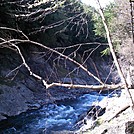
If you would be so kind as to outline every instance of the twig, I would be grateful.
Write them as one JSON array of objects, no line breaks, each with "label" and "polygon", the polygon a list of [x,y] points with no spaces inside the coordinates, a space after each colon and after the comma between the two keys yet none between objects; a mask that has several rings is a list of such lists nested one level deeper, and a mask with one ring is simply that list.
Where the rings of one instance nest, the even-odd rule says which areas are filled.
[{"label": "twig", "polygon": [[23,66],[23,63],[8,73],[5,77],[7,77],[12,73],[17,70]]},{"label": "twig", "polygon": [[[3,42],[5,43],[9,43],[14,47],[16,48],[21,58],[23,63],[21,64],[24,65],[26,67],[30,74],[32,76],[39,80],[41,80],[43,84],[46,88],[47,89],[51,87],[58,86],[60,86],[70,88],[84,88],[97,90],[104,89],[106,90],[109,89],[107,90],[111,89],[115,89],[124,87],[124,85],[123,84],[111,85],[101,83],[103,84],[101,85],[78,85],[70,84],[54,83],[48,84],[47,81],[46,81],[40,76],[31,71],[31,69],[26,62],[26,61],[22,53],[21,54],[21,49],[20,51],[19,47],[12,43],[12,41],[14,42],[15,41],[28,42],[39,45],[40,46],[42,46],[48,49],[47,47],[42,45],[42,44],[28,40],[21,40],[17,39],[17,40],[14,39],[12,40]],[[80,66],[82,69],[89,73],[89,76],[90,75],[96,78],[93,74],[90,74],[90,72],[79,63],[78,63],[72,59],[54,50],[51,50],[51,48],[49,49],[53,52],[55,52],[60,55],[67,59],[68,59],[73,62]]]},{"label": "twig", "polygon": [[[98,78],[89,71],[88,70],[87,68],[86,68],[81,64],[69,57],[55,50],[44,45],[40,43],[29,40],[14,39],[0,43],[1,46],[1,44],[12,43],[13,44],[14,42],[29,43],[34,44],[41,47],[51,51],[59,55],[68,60],[72,62],[78,66],[86,72],[87,72],[88,75],[91,76],[101,84],[103,85],[104,83]],[[30,67],[26,65],[28,64],[26,64],[23,56],[22,55],[21,53],[22,59],[23,61],[24,59],[24,63],[29,71],[30,71],[29,68]],[[20,53],[19,47],[18,47],[15,45],[11,45],[15,47],[16,47],[20,55]]]}]

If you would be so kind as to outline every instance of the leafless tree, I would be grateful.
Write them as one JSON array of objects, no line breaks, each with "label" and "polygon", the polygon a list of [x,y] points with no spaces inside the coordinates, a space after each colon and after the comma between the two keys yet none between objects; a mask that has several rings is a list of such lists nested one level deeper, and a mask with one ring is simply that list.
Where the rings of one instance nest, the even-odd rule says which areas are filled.
[{"label": "leafless tree", "polygon": [[100,2],[101,1],[97,0],[97,2],[99,6],[99,11],[102,18],[103,23],[106,31],[108,42],[111,53],[113,58],[118,71],[120,77],[122,82],[124,83],[125,87],[125,88],[127,91],[130,97],[132,105],[133,110],[134,108],[134,101],[131,94],[129,90],[129,86],[127,81],[121,69],[120,65],[116,56],[114,48],[112,42],[109,30],[104,16],[103,10],[100,4]]},{"label": "leafless tree", "polygon": [[[18,37],[16,38],[12,36],[13,34],[10,36],[6,36],[6,31],[0,39],[1,40],[0,45],[1,48],[6,47],[15,51],[18,53],[22,61],[21,65],[20,65],[10,72],[16,71],[19,67],[25,66],[31,76],[33,76],[37,79],[42,81],[43,84],[46,88],[47,89],[54,86],[60,86],[74,88],[86,88],[98,90],[106,89],[113,89],[121,87],[123,87],[127,88],[128,92],[129,92],[127,85],[126,80],[122,74],[122,72],[119,65],[115,54],[113,48],[109,33],[102,10],[100,10],[101,15],[106,29],[108,41],[109,41],[109,46],[112,54],[119,73],[121,78],[123,81],[123,83],[115,85],[116,84],[110,85],[109,85],[103,82],[96,76],[89,71],[84,65],[84,64],[89,57],[90,55],[81,63],[77,62],[74,58],[71,58],[73,53],[74,57],[75,57],[75,53],[81,48],[82,44],[74,45],[76,46],[70,46],[73,47],[77,48],[69,55],[65,55],[64,52],[67,48],[68,47],[62,48],[62,53],[60,48],[57,48],[53,49],[38,42],[37,42],[30,40],[28,36],[22,31],[16,28],[4,27],[0,27],[0,28],[3,32],[4,30],[12,33],[13,32],[17,33],[19,35],[19,39]],[[25,57],[21,51],[21,50],[18,45],[22,43],[29,43],[45,49],[49,51],[58,55],[59,55],[59,58],[63,58],[72,62],[77,66],[74,70],[80,68],[86,72],[90,77],[92,77],[100,83],[99,85],[86,85],[88,84],[82,85],[76,85],[72,83],[65,83],[53,82],[49,83],[39,75],[35,73],[31,69],[27,62],[26,61]],[[67,1],[63,1],[53,1],[49,0],[44,2],[42,1],[14,1],[16,2],[12,1],[8,2],[8,4],[14,4],[17,6],[21,7],[21,11],[17,14],[19,12],[13,12],[12,15],[17,19],[19,19],[24,18],[25,20],[32,21],[43,21],[43,18],[59,9],[61,4]],[[44,33],[47,29],[51,29],[60,26],[66,22],[68,21],[78,25],[81,25],[80,28],[81,31],[83,26],[86,22],[82,13],[81,13],[76,14],[76,15],[66,19],[61,20],[46,26],[42,26],[33,30],[32,34],[34,33],[43,31]],[[81,16],[81,20],[74,22],[75,19],[80,16]],[[51,3],[51,7],[43,8],[41,7],[45,6]],[[99,43],[98,43],[98,45],[103,45]],[[2,4],[7,4],[3,2]],[[67,26],[69,26],[69,22]],[[90,52],[92,53],[94,50]],[[68,3],[71,4],[73,3]],[[79,34],[80,30],[78,33]]]}]

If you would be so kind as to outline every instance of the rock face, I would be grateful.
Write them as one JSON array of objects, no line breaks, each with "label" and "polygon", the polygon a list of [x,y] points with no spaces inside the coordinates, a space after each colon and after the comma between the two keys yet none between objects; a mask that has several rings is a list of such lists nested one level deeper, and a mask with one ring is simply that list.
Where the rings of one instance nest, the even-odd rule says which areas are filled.
[{"label": "rock face", "polygon": [[94,125],[96,119],[100,116],[102,116],[105,112],[106,108],[102,108],[99,106],[91,106],[89,110],[81,115],[79,117],[77,122],[75,126],[78,127],[80,132],[86,131],[87,130],[93,127],[94,127],[95,123]]},{"label": "rock face", "polygon": [[25,112],[28,108],[27,102],[32,102],[34,97],[32,91],[31,91],[24,86],[25,85],[20,84],[17,86],[18,85],[11,87],[5,85],[1,85],[0,87],[0,91],[2,91],[2,93],[0,95],[0,120],[3,119],[4,119],[9,116],[12,116],[20,114],[21,112]]},{"label": "rock face", "polygon": [[134,134],[134,121],[130,121],[126,123],[125,126],[126,127],[125,132],[127,134]]},{"label": "rock face", "polygon": [[130,65],[128,70],[127,71],[127,75],[126,80],[129,88],[134,88],[134,66],[132,66]]},{"label": "rock face", "polygon": [[[100,106],[102,107],[106,107],[106,112],[98,119],[99,125],[89,132],[89,133],[96,134],[115,134],[134,134],[133,127],[134,129],[134,113],[130,106],[130,98],[127,93],[126,90],[123,90],[120,97],[106,98],[99,103]],[[132,89],[130,89],[131,94],[134,100],[134,90]]]},{"label": "rock face", "polygon": [[[29,109],[34,109],[38,108],[42,105],[48,103],[53,102],[56,100],[61,101],[59,100],[71,99],[84,93],[88,93],[91,91],[88,89],[80,89],[82,90],[74,89],[70,90],[60,87],[55,87],[48,90],[47,91],[41,82],[34,78],[30,76],[28,71],[27,70],[24,66],[19,67],[22,62],[19,56],[16,54],[12,52],[8,51],[7,53],[0,52],[0,59],[1,63],[0,70],[0,120],[7,118],[8,116],[12,116],[20,114],[22,112],[24,112]],[[55,82],[67,83],[80,84],[98,84],[98,83],[94,78],[89,76],[87,72],[84,71],[78,67],[73,63],[68,61],[63,61],[66,59],[54,60],[59,58],[57,57],[51,57],[51,62],[48,57],[42,56],[41,57],[38,53],[36,54],[30,53],[26,59],[28,64],[33,72],[37,74],[47,81],[48,83]],[[101,79],[103,82],[108,75],[109,77],[106,82],[106,83],[110,83],[113,81],[115,84],[118,80],[119,79],[115,80],[116,71],[109,75],[109,73],[111,70],[111,65],[112,63],[110,59],[97,59],[100,57],[92,59],[88,59],[86,65],[90,72],[91,72]],[[34,51],[39,51],[36,47]],[[30,50],[28,51],[32,51],[34,50]]]},{"label": "rock face", "polygon": [[120,47],[121,47],[119,51],[120,57],[120,64],[123,71],[123,72],[127,78],[127,82],[130,88],[134,88],[134,50],[133,52],[134,48],[134,45],[132,39],[128,39],[127,42],[123,43]]}]

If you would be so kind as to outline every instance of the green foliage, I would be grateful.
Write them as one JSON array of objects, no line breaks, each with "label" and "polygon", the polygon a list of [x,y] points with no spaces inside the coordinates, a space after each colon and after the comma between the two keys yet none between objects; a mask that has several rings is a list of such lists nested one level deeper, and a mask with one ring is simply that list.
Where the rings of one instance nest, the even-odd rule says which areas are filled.
[{"label": "green foliage", "polygon": [[[25,0],[14,2],[10,2],[10,0],[7,0],[6,3],[0,3],[1,8],[0,11],[0,15],[2,16],[0,22],[1,26],[11,27],[12,28],[19,29],[25,33],[29,38],[30,39],[41,43],[52,48],[69,46],[74,44],[98,41],[99,37],[99,41],[103,42],[107,41],[103,38],[100,38],[100,34],[98,34],[99,30],[97,31],[95,30],[95,26],[99,28],[98,24],[95,19],[93,19],[94,15],[94,13],[93,15],[95,9],[89,6],[85,5],[80,2],[80,0],[69,0],[49,1],[45,1],[41,0],[37,1],[35,5],[35,0],[31,1],[23,1]],[[18,34],[14,33],[7,33],[4,31],[2,31],[3,35],[4,35],[3,38],[9,37],[10,38],[24,38]],[[83,51],[91,47],[89,44],[88,46],[79,51]],[[7,21],[6,22],[2,21],[7,17]],[[29,50],[25,46],[27,52]]]},{"label": "green foliage", "polygon": [[[59,5],[56,11],[50,14],[46,15],[43,19],[43,20],[38,19],[37,21],[30,21],[30,20],[34,20],[30,18],[29,19],[29,22],[25,24],[24,23],[22,27],[25,28],[22,30],[27,32],[25,33],[33,33],[29,35],[31,39],[37,41],[36,39],[38,39],[38,42],[40,42],[50,47],[67,46],[74,44],[86,42],[91,42],[95,41],[94,23],[92,19],[92,8],[88,6],[84,5],[79,1],[75,0],[65,0],[64,3],[60,4]],[[49,4],[51,5],[45,5],[41,7],[43,8],[48,8],[53,5]],[[41,30],[41,27],[46,27],[46,30]],[[34,32],[36,28],[37,30],[38,28],[37,32]],[[50,29],[49,26],[52,26]],[[59,1],[58,1],[59,3],[61,2]],[[26,21],[24,20],[23,20],[24,22]]]},{"label": "green foliage", "polygon": [[[122,20],[118,20],[117,22],[117,20],[119,13],[118,11],[117,13],[117,8],[119,7],[113,3],[109,4],[111,5],[105,6],[107,7],[103,9],[104,16],[109,29],[111,38],[113,43],[114,49],[117,53],[120,47],[121,41],[122,39],[121,38],[125,39],[125,37],[122,37],[126,35],[126,32],[123,30],[125,26],[121,25],[120,24]],[[96,11],[94,16],[95,26],[95,31],[96,35],[103,37],[101,39],[101,41],[104,37],[106,39],[106,32],[104,26],[102,22],[102,20],[98,12]],[[110,53],[110,52],[109,48],[104,49],[101,53],[103,54],[101,55],[109,55]],[[104,41],[108,42],[106,40]]]},{"label": "green foliage", "polygon": [[[106,19],[107,24],[110,31],[110,32],[114,32],[112,26],[111,28],[113,21],[113,20],[116,16],[116,14],[114,10],[115,6],[115,4],[113,3],[109,4],[111,5],[106,6],[103,10],[105,19]],[[94,16],[95,26],[95,31],[96,35],[98,35],[106,38],[106,32],[103,24],[102,21],[101,17],[97,11],[96,11]]]},{"label": "green foliage", "polygon": [[110,48],[107,48],[105,49],[101,52],[102,56],[106,55],[110,55]]}]

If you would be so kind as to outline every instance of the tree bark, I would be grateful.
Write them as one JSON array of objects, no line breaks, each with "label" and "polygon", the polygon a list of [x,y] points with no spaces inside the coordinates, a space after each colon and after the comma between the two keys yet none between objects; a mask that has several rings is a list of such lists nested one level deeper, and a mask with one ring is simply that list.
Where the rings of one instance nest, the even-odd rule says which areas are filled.
[{"label": "tree bark", "polygon": [[96,0],[98,5],[99,5],[99,12],[102,19],[103,24],[105,28],[106,33],[109,46],[113,59],[117,69],[119,75],[121,79],[121,82],[125,85],[125,89],[126,89],[130,97],[133,109],[134,109],[134,101],[131,94],[129,90],[128,84],[124,75],[121,69],[120,65],[118,61],[113,47],[111,38],[109,29],[108,28],[104,15],[103,10],[101,7],[100,2],[99,0]]}]

